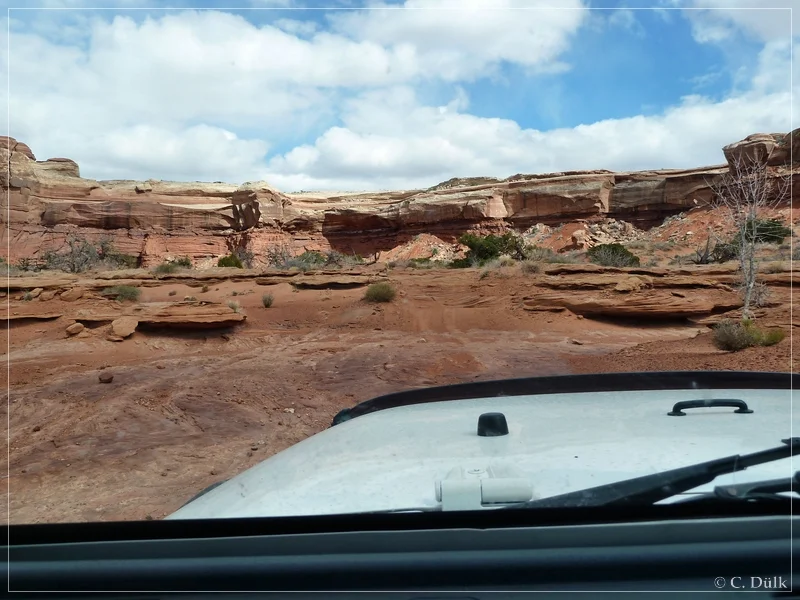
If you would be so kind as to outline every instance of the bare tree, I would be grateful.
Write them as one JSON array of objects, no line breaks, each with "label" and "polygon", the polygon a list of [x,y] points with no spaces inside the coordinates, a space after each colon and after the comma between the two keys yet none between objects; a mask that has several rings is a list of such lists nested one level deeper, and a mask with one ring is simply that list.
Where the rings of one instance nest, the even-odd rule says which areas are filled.
[{"label": "bare tree", "polygon": [[756,255],[756,248],[759,238],[757,228],[764,211],[776,207],[787,200],[790,194],[791,176],[783,176],[769,170],[766,153],[756,150],[750,153],[740,152],[729,156],[729,168],[727,172],[709,184],[714,194],[712,205],[723,210],[724,219],[734,227],[737,254],[741,278],[741,289],[743,300],[742,318],[752,318],[751,308],[757,288],[758,261]]}]

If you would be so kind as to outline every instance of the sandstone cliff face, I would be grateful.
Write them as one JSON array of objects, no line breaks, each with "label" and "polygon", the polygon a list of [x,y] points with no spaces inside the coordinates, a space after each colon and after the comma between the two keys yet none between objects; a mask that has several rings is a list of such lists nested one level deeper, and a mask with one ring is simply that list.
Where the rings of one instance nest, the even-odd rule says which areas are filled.
[{"label": "sandstone cliff face", "polygon": [[[4,250],[10,241],[10,262],[37,257],[49,249],[60,250],[71,232],[90,239],[109,238],[120,252],[140,257],[145,266],[176,256],[190,256],[200,267],[213,263],[217,257],[244,246],[258,257],[274,246],[288,246],[299,252],[305,249],[332,249],[366,254],[395,247],[420,233],[431,233],[451,240],[467,230],[500,230],[509,226],[523,229],[539,223],[553,225],[576,219],[614,218],[645,227],[659,223],[666,216],[706,203],[711,197],[709,182],[727,171],[727,164],[695,169],[633,172],[583,171],[530,175],[518,174],[503,180],[491,178],[453,179],[425,190],[351,194],[284,194],[263,181],[234,185],[219,183],[144,181],[97,181],[81,177],[77,163],[61,157],[38,162],[28,146],[10,137],[0,137],[0,155],[10,168],[0,172],[0,182],[11,192],[0,200],[0,219],[5,220],[0,245]],[[791,154],[800,161],[800,132],[787,134],[756,134],[723,148],[726,160],[759,152],[769,157],[770,164],[782,169],[789,165]]]}]

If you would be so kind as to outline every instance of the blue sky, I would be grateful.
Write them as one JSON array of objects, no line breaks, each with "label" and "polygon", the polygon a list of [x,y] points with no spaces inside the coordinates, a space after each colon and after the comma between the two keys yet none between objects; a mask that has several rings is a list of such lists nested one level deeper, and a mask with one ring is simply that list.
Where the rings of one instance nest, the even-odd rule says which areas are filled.
[{"label": "blue sky", "polygon": [[[264,179],[282,189],[392,189],[429,186],[454,176],[507,176],[513,173],[605,168],[617,170],[691,167],[722,162],[721,146],[758,131],[788,131],[795,123],[796,108],[790,103],[792,55],[797,53],[788,0],[661,0],[642,2],[562,0],[555,11],[546,0],[419,0],[368,4],[394,10],[364,10],[364,2],[332,0],[328,3],[270,0],[147,2],[143,0],[32,0],[4,6],[42,7],[38,10],[10,10],[10,53],[2,60],[10,78],[9,134],[29,144],[39,159],[65,155],[79,162],[83,176],[92,178],[251,181]],[[271,10],[189,10],[223,4]],[[355,7],[360,10],[289,10],[317,6]]]}]

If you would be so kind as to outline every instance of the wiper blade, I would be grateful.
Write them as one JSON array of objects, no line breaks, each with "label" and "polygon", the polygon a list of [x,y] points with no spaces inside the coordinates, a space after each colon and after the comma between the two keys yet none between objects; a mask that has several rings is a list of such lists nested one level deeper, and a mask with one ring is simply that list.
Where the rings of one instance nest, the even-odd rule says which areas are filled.
[{"label": "wiper blade", "polygon": [[797,496],[793,497],[782,495],[789,493],[800,494],[800,471],[797,471],[793,477],[733,484],[715,487],[712,492],[700,494],[682,501],[679,503],[690,503],[714,501],[747,502],[763,501],[761,500],[792,502],[798,500]]},{"label": "wiper blade", "polygon": [[622,506],[629,505],[649,505],[711,482],[719,476],[800,454],[800,438],[794,437],[781,440],[784,445],[770,449],[746,455],[736,455],[667,471],[541,499],[506,506],[504,509],[562,507]]}]

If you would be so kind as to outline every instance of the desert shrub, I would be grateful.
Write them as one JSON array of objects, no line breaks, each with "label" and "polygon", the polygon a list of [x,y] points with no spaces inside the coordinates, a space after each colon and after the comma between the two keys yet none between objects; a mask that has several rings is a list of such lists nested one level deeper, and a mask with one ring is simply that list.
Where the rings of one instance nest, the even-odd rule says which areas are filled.
[{"label": "desert shrub", "polygon": [[238,258],[242,265],[247,268],[252,268],[254,259],[254,253],[246,248],[237,248],[232,254],[237,258]]},{"label": "desert shrub", "polygon": [[779,329],[763,330],[757,327],[752,320],[735,321],[730,319],[721,320],[714,328],[713,341],[715,346],[722,350],[734,352],[753,346],[770,346],[776,344],[785,338],[785,332]]},{"label": "desert shrub", "polygon": [[653,248],[656,250],[662,251],[670,249],[675,245],[675,240],[669,240],[667,241],[657,242],[653,243]]},{"label": "desert shrub", "polygon": [[103,289],[101,293],[102,296],[112,298],[119,302],[130,301],[138,301],[141,295],[141,290],[137,287],[125,285],[119,285]]},{"label": "desert shrub", "polygon": [[232,309],[235,313],[239,313],[241,309],[241,306],[239,302],[231,300],[227,302],[227,306]]},{"label": "desert shrub", "polygon": [[59,270],[74,273],[82,273],[99,265],[110,249],[110,243],[102,240],[97,246],[86,239],[71,235],[66,238],[66,249],[61,252],[49,250],[43,253],[43,260],[45,268],[49,270]]},{"label": "desert shrub", "polygon": [[180,268],[190,268],[193,266],[190,258],[186,256],[171,260],[170,262]]},{"label": "desert shrub", "polygon": [[614,267],[636,267],[640,265],[640,261],[638,257],[625,248],[622,244],[615,243],[603,244],[590,248],[587,252],[590,261],[603,266]]},{"label": "desert shrub", "polygon": [[477,266],[477,262],[465,257],[452,260],[451,262],[447,264],[447,268],[469,268]]},{"label": "desert shrub", "polygon": [[168,296],[174,296],[178,293],[174,290],[173,290],[168,293]]},{"label": "desert shrub", "polygon": [[267,251],[267,261],[271,267],[286,270],[294,268],[305,271],[327,267],[347,267],[365,263],[363,257],[355,254],[349,255],[336,251],[325,253],[307,250],[297,256],[293,256],[289,249],[285,247],[271,249]]},{"label": "desert shrub", "polygon": [[574,252],[566,253],[558,253],[549,248],[534,246],[527,246],[525,249],[525,259],[546,263],[565,264],[574,264],[579,262],[578,256]]},{"label": "desert shrub", "polygon": [[396,296],[396,289],[388,282],[380,282],[369,285],[364,295],[364,299],[369,302],[391,302]]},{"label": "desert shrub", "polygon": [[780,273],[784,271],[788,270],[789,265],[781,261],[773,261],[764,264],[761,270],[765,273]]},{"label": "desert shrub", "polygon": [[526,260],[521,263],[521,269],[524,274],[537,274],[542,272],[542,263],[534,260]]},{"label": "desert shrub", "polygon": [[201,292],[204,293],[208,292],[209,290],[209,286],[206,284],[204,284],[201,289]]},{"label": "desert shrub", "polygon": [[[771,293],[767,285],[762,282],[756,282],[753,287],[751,297],[750,299],[752,304],[756,307],[760,308],[768,305]],[[743,297],[744,295],[744,290],[740,290]]]},{"label": "desert shrub", "polygon": [[409,267],[416,269],[430,269],[435,267],[436,263],[429,258],[412,258],[407,261]]},{"label": "desert shrub", "polygon": [[501,236],[497,236],[493,234],[483,237],[479,237],[473,234],[463,234],[458,241],[469,249],[465,258],[471,262],[473,259],[477,260],[480,266],[493,259],[499,258],[502,254],[520,260],[526,258],[525,251],[525,245],[522,239],[510,233],[506,233]]},{"label": "desert shrub", "polygon": [[[755,240],[756,243],[774,244],[782,244],[785,238],[791,236],[792,232],[791,228],[785,226],[782,221],[775,219],[749,219],[746,224],[744,239],[749,242]],[[738,233],[732,242],[737,243],[742,237]]]},{"label": "desert shrub", "polygon": [[194,296],[185,296],[183,299],[183,301],[192,302],[196,302],[197,300],[198,299]]},{"label": "desert shrub", "polygon": [[165,261],[158,265],[153,269],[154,273],[159,274],[171,274],[177,272],[180,267],[173,262],[169,261]]},{"label": "desert shrub", "polygon": [[263,294],[262,297],[262,304],[264,308],[268,308],[272,307],[274,300],[274,298],[272,294]]},{"label": "desert shrub", "polygon": [[221,267],[229,267],[242,269],[243,265],[240,259],[234,254],[231,254],[220,258],[219,259],[216,266]]},{"label": "desert shrub", "polygon": [[28,301],[32,301],[33,299],[33,295],[31,291],[26,291],[22,296],[22,300],[27,302]]}]

